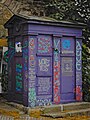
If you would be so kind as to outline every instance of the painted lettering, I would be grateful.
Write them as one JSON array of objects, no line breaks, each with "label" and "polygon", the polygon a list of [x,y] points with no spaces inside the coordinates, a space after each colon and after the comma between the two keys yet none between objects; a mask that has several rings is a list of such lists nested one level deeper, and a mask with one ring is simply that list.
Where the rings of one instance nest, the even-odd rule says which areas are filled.
[{"label": "painted lettering", "polygon": [[77,41],[76,44],[76,50],[82,50],[82,49],[81,45],[79,41]]},{"label": "painted lettering", "polygon": [[51,77],[38,77],[38,96],[40,94],[44,95],[42,94],[52,94],[51,91],[52,93],[52,88]]},{"label": "painted lettering", "polygon": [[76,43],[76,99],[77,101],[81,101],[82,99],[82,89],[80,85],[81,85],[81,82],[79,81],[82,81],[82,71],[81,73],[82,67],[82,60],[81,57],[82,57],[81,53],[82,55],[81,51],[82,49],[81,44],[81,40],[77,40]]},{"label": "painted lettering", "polygon": [[50,95],[41,95],[43,96],[38,96],[37,99],[36,104],[39,106],[47,106],[52,105],[52,96]]},{"label": "painted lettering", "polygon": [[50,60],[46,58],[41,58],[43,59],[39,59],[39,63],[40,71],[44,71],[47,72],[49,68],[50,64]]}]

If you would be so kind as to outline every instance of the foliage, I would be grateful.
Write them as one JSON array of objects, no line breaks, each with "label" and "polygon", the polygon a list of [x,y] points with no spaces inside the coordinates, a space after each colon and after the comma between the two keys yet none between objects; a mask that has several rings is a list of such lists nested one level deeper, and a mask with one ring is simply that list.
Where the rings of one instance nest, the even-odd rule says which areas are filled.
[{"label": "foliage", "polygon": [[83,86],[83,99],[86,101],[90,101],[90,60],[88,59],[90,54],[89,55],[88,48],[86,47],[90,47],[90,39],[89,41],[90,37],[90,4],[89,0],[49,0],[49,4],[46,5],[46,15],[56,19],[59,20],[67,20],[75,22],[78,21],[76,22],[81,22],[86,23],[86,27],[83,32],[83,45],[82,60],[83,60],[82,65],[83,65],[82,68]]},{"label": "foliage", "polygon": [[9,60],[8,56],[8,52],[7,50],[4,54],[3,59],[6,63],[7,64],[3,64],[2,69],[2,80],[1,78],[2,90],[3,92],[7,92],[8,88],[8,69],[7,71],[8,67],[7,69],[8,58]]},{"label": "foliage", "polygon": [[47,6],[46,4],[47,10],[46,11],[46,15],[50,15],[48,16],[55,18],[59,20],[63,20],[61,19],[66,20],[73,20],[77,17],[75,17],[76,14],[74,10],[76,8],[75,3],[75,2],[76,1],[72,0],[72,2],[69,0],[51,0],[49,4]]},{"label": "foliage", "polygon": [[88,0],[75,0],[76,2],[77,9],[77,13],[78,13],[80,17],[80,21],[81,21],[87,24],[87,25],[84,36],[85,37],[84,42],[85,44],[86,42],[86,44],[90,49],[90,1]]},{"label": "foliage", "polygon": [[82,61],[83,67],[82,71],[83,83],[83,99],[86,101],[90,101],[90,59],[88,59],[89,57],[88,50],[85,44],[83,44],[83,48],[82,57]]}]

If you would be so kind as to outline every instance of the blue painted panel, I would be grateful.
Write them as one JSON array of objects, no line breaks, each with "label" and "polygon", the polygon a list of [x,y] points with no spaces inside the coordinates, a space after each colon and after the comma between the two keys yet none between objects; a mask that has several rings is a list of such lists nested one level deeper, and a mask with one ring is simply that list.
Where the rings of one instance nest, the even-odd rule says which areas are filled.
[{"label": "blue painted panel", "polygon": [[63,37],[61,40],[61,54],[67,56],[75,55],[75,41],[73,37]]}]

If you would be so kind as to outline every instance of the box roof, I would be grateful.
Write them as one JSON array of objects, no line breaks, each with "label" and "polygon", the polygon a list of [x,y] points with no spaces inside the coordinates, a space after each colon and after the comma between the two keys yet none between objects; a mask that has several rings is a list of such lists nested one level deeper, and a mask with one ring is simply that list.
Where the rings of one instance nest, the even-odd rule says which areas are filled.
[{"label": "box roof", "polygon": [[6,22],[4,26],[7,28],[8,28],[9,24],[13,23],[15,20],[16,19],[22,20],[20,19],[24,20],[25,24],[27,22],[28,23],[41,24],[52,25],[61,26],[65,27],[63,26],[68,27],[73,27],[82,28],[86,26],[84,23],[76,22],[63,21],[59,21],[55,19],[47,17],[41,17],[33,16],[29,16],[20,14],[16,14],[14,15]]}]

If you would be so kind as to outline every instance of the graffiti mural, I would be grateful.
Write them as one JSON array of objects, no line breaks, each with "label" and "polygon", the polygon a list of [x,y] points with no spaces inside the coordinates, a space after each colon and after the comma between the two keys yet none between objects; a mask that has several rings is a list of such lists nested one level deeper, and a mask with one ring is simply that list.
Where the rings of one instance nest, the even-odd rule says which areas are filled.
[{"label": "graffiti mural", "polygon": [[37,89],[38,93],[37,92],[38,95],[43,94],[41,95],[46,94],[52,94],[52,84],[51,77],[38,77],[38,91]]},{"label": "graffiti mural", "polygon": [[44,71],[47,72],[49,68],[48,68],[50,65],[50,60],[46,58],[42,58],[37,61],[39,61],[39,65],[40,71]]},{"label": "graffiti mural", "polygon": [[17,92],[21,92],[22,90],[23,84],[22,81],[23,83],[22,78],[22,64],[18,63],[16,63],[16,90]]},{"label": "graffiti mural", "polygon": [[16,42],[15,45],[15,50],[18,54],[18,52],[22,52],[22,47],[21,42]]},{"label": "graffiti mural", "polygon": [[52,75],[52,58],[50,57],[45,56],[43,57],[39,56],[41,57],[37,57],[38,64],[37,73],[37,74],[41,76],[41,75],[46,76],[50,75],[48,76]]},{"label": "graffiti mural", "polygon": [[28,102],[29,102],[31,107],[34,107],[36,104],[35,100],[36,102],[36,92],[35,88],[29,88],[28,98]]},{"label": "graffiti mural", "polygon": [[29,105],[30,107],[34,107],[36,104],[36,90],[35,86],[36,82],[35,84],[36,80],[36,62],[35,58],[36,60],[36,55],[35,46],[36,38],[33,36],[32,35],[29,39],[29,56],[28,60],[29,58],[28,72],[29,86],[28,85],[29,89],[28,87],[29,90],[28,95],[28,99]]},{"label": "graffiti mural", "polygon": [[53,87],[54,91],[53,89],[54,94],[54,98],[53,99],[54,103],[60,103],[60,38],[54,38],[54,89]]},{"label": "graffiti mural", "polygon": [[51,36],[46,35],[48,36],[44,35],[40,35],[38,38],[38,53],[44,54],[48,54],[46,53],[50,54],[51,52]]},{"label": "graffiti mural", "polygon": [[52,105],[52,98],[51,100],[52,96],[53,95],[44,95],[42,96],[37,96],[37,98],[36,105],[39,106],[47,106]]},{"label": "graffiti mural", "polygon": [[39,35],[38,38],[38,42],[37,42],[38,44],[37,49],[38,47],[37,60],[37,65],[38,63],[37,70],[37,76],[36,87],[37,85],[36,89],[37,97],[36,105],[41,106],[43,106],[50,105],[52,101],[52,37],[49,35]]},{"label": "graffiti mural", "polygon": [[82,99],[82,87],[78,85],[77,87],[76,85],[76,99],[77,101],[81,101]]},{"label": "graffiti mural", "polygon": [[76,43],[76,68],[79,72],[81,69],[81,51],[82,49],[80,44],[78,40]]},{"label": "graffiti mural", "polygon": [[77,40],[76,43],[76,99],[77,101],[81,101],[82,99],[82,86],[81,88],[82,84],[82,81],[81,83],[82,79],[82,66],[81,68],[82,64],[82,59],[81,61],[82,54],[81,50],[82,52],[82,46],[81,48],[82,41],[81,40]]}]

